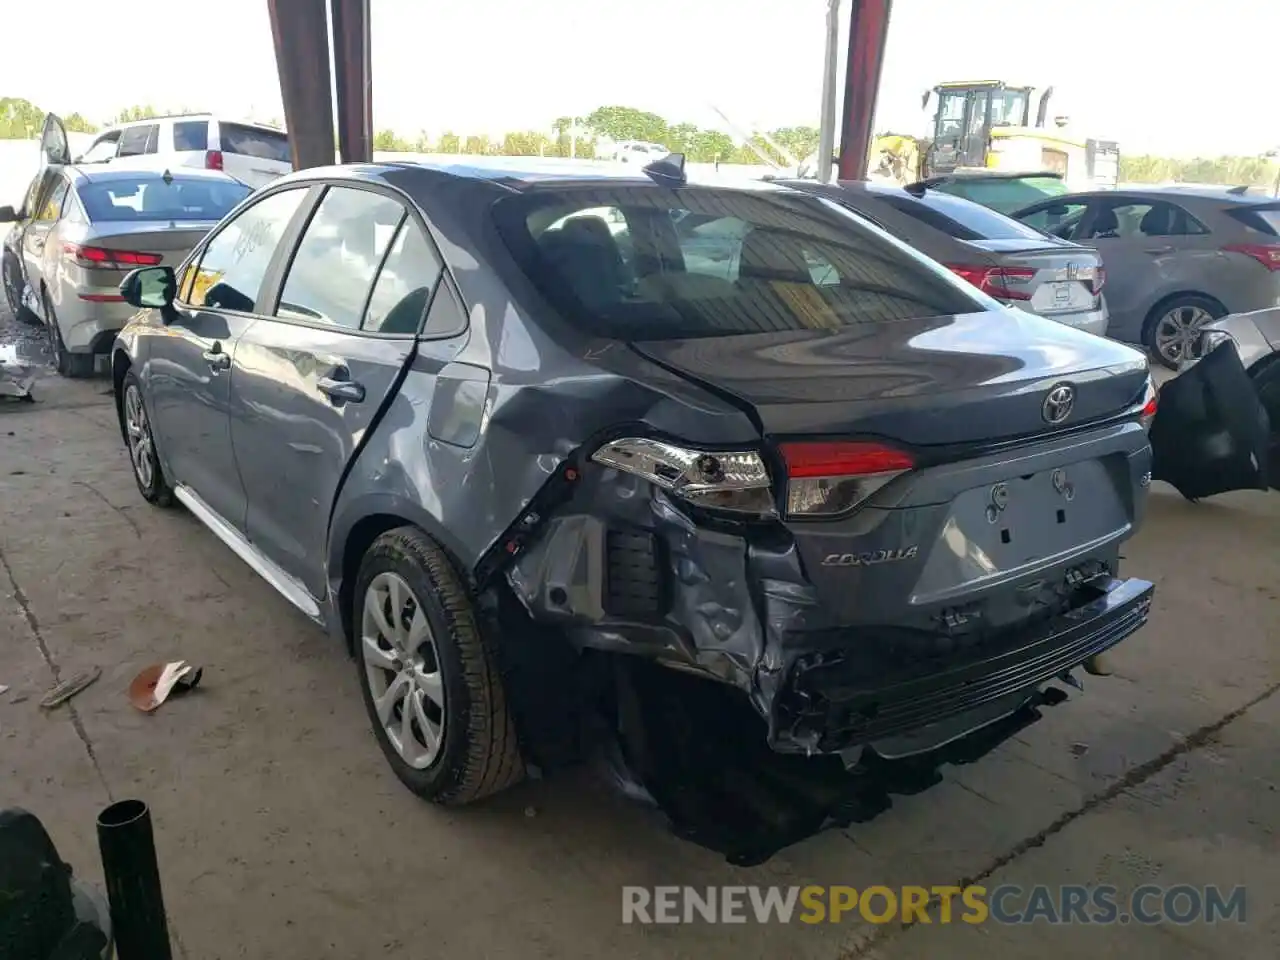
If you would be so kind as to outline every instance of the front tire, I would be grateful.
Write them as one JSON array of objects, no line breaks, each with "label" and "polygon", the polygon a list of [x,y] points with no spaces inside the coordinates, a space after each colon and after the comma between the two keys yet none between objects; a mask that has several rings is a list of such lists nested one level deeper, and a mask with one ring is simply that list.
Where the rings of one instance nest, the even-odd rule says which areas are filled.
[{"label": "front tire", "polygon": [[354,595],[352,633],[362,694],[377,741],[397,777],[413,792],[430,801],[446,805],[464,805],[500,791],[524,779],[524,769],[492,639],[481,633],[469,594],[444,552],[421,530],[403,526],[383,534],[372,544],[361,564]]},{"label": "front tire", "polygon": [[141,494],[148,502],[160,507],[169,507],[173,501],[173,494],[159,461],[151,425],[143,397],[140,382],[133,372],[129,371],[123,380],[121,398],[121,420],[126,446],[129,453],[135,480]]},{"label": "front tire", "polygon": [[3,264],[0,268],[6,301],[11,312],[18,321],[27,325],[38,326],[40,322],[38,317],[23,305],[21,296],[24,285],[17,260],[12,254],[6,254],[3,259]]}]

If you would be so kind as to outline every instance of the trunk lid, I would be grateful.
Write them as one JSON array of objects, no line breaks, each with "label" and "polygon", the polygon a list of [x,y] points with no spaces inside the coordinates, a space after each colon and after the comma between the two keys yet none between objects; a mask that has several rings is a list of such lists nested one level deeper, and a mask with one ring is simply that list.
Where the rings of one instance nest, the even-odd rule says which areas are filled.
[{"label": "trunk lid", "polygon": [[218,221],[180,221],[163,220],[159,221],[134,221],[98,223],[84,236],[83,245],[107,249],[160,254],[164,265],[176,266],[208,233]]},{"label": "trunk lid", "polygon": [[[682,340],[635,342],[632,347],[644,356],[727,397],[755,417],[765,437],[872,435],[911,445],[983,444],[1055,431],[1119,413],[1133,405],[1143,393],[1149,371],[1145,357],[1130,347],[1051,323],[1016,309],[848,327],[836,332],[809,330]],[[1075,387],[1074,406],[1062,422],[1050,425],[1043,414],[1049,389],[1065,381]]]},{"label": "trunk lid", "polygon": [[1032,312],[1046,316],[1084,312],[1099,309],[1103,263],[1096,250],[1060,240],[1046,238],[1043,242],[1014,239],[967,241],[969,245],[994,255],[998,263],[1004,270],[1007,288],[1028,298],[1024,301]]}]

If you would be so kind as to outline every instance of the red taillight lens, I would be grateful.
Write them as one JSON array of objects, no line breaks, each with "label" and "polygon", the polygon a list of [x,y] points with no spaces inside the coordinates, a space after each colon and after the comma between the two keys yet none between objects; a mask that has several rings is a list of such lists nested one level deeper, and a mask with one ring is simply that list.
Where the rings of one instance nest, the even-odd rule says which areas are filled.
[{"label": "red taillight lens", "polygon": [[89,269],[130,269],[141,266],[152,266],[160,264],[163,258],[160,254],[109,249],[68,243],[63,246],[64,253],[73,259],[79,266]]},{"label": "red taillight lens", "polygon": [[1091,290],[1094,295],[1100,294],[1105,283],[1106,275],[1105,266],[1099,265],[1095,270],[1091,287]]},{"label": "red taillight lens", "polygon": [[795,442],[782,444],[780,449],[787,471],[787,511],[790,516],[805,517],[833,516],[851,510],[897,476],[913,468],[914,458],[902,451],[876,442]]},{"label": "red taillight lens", "polygon": [[1224,252],[1234,252],[1244,254],[1258,261],[1268,269],[1274,271],[1280,271],[1280,245],[1260,244],[1236,244],[1223,247]]},{"label": "red taillight lens", "polygon": [[215,170],[220,171],[224,169],[223,156],[222,151],[211,150],[206,152],[205,161],[205,168],[209,170]]},{"label": "red taillight lens", "polygon": [[1158,391],[1153,381],[1148,380],[1138,418],[1144,429],[1149,429],[1158,409]]},{"label": "red taillight lens", "polygon": [[948,269],[987,294],[998,299],[1026,301],[1031,299],[1031,293],[1018,287],[1030,284],[1035,275],[1036,271],[1030,268],[975,266],[955,264],[948,264]]}]

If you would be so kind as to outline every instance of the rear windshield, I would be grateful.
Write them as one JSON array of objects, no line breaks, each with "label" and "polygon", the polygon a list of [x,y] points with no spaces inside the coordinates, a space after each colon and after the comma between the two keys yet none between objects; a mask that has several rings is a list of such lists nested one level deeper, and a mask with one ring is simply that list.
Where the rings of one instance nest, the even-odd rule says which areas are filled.
[{"label": "rear windshield", "polygon": [[1031,177],[972,179],[963,178],[938,184],[934,189],[968,199],[1002,213],[1009,214],[1046,198],[1063,195],[1068,192],[1065,182],[1057,177]]},{"label": "rear windshield", "polygon": [[968,241],[987,240],[1044,240],[1042,233],[989,208],[965,199],[928,189],[920,198],[904,192],[875,195],[896,210],[960,240]]},{"label": "rear windshield", "polygon": [[1228,210],[1228,214],[1251,230],[1272,237],[1280,236],[1280,207],[1270,205],[1251,208],[1247,207]]},{"label": "rear windshield", "polygon": [[222,152],[236,154],[286,163],[292,162],[287,135],[283,133],[234,123],[219,122],[219,134]]},{"label": "rear windshield", "polygon": [[89,219],[94,222],[110,222],[138,220],[219,220],[252,191],[248,186],[229,180],[175,176],[166,181],[162,174],[141,173],[137,176],[82,184],[78,188],[79,197]]},{"label": "rear windshield", "polygon": [[984,310],[988,306],[943,270],[835,204],[812,197],[690,187],[675,191],[654,187],[608,186],[533,193],[500,201],[494,206],[499,228],[524,272],[578,327],[594,335],[634,341],[697,338],[798,330],[833,330],[856,324],[933,317]]}]

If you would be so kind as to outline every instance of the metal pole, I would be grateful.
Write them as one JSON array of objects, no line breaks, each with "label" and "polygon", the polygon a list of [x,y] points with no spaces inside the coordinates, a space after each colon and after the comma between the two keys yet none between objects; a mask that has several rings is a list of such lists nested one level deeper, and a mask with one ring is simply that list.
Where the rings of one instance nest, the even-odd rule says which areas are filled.
[{"label": "metal pole", "polygon": [[101,812],[97,821],[97,832],[118,960],[172,960],[150,815],[147,805],[140,800],[125,800],[110,805]]},{"label": "metal pole", "polygon": [[824,56],[819,145],[817,160],[817,177],[820,182],[830,182],[834,160],[836,109],[836,74],[838,67],[838,56],[841,0],[828,0],[828,9],[826,19],[826,38]]},{"label": "metal pole", "polygon": [[327,6],[324,0],[267,0],[286,124],[295,169],[333,165],[335,158],[334,115],[331,80]]},{"label": "metal pole", "polygon": [[870,150],[872,130],[892,4],[892,0],[851,0],[851,12],[848,44],[842,131],[839,161],[839,176],[841,180],[862,180],[866,177]]},{"label": "metal pole", "polygon": [[332,37],[337,115],[337,135],[340,159],[344,163],[369,162],[372,158],[372,107],[370,9],[369,0],[331,0]]}]

